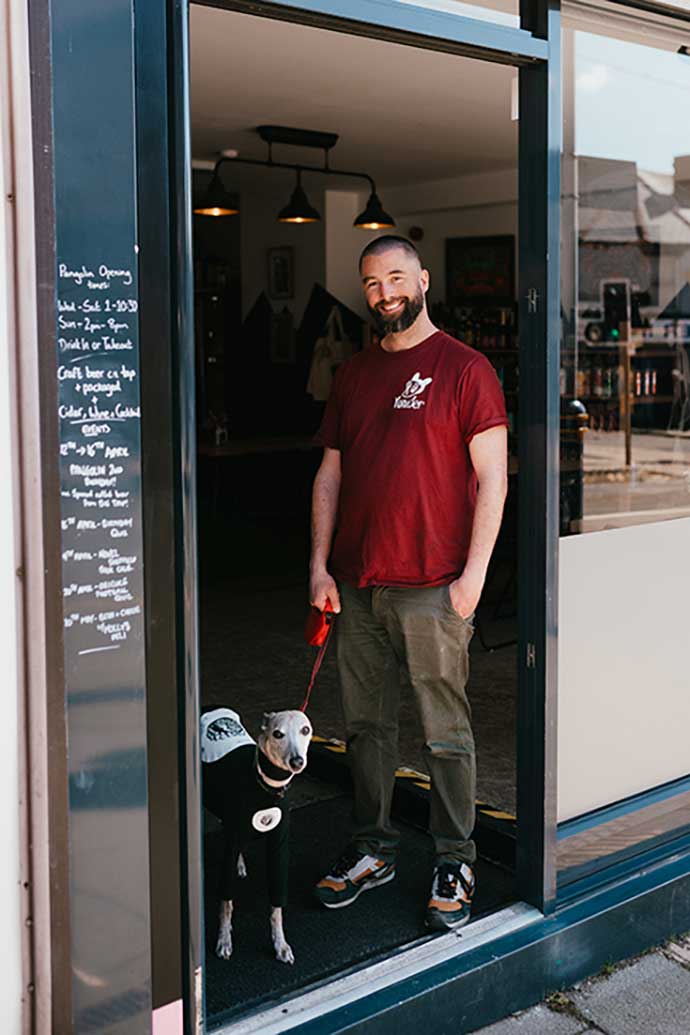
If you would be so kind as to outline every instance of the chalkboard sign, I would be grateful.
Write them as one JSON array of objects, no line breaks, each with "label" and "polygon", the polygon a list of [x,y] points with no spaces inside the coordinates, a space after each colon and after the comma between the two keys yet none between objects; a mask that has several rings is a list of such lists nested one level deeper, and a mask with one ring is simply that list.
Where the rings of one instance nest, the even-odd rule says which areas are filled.
[{"label": "chalkboard sign", "polygon": [[132,1033],[149,1032],[151,1015],[142,492],[141,479],[139,322],[133,0],[90,5],[80,0],[51,0],[53,96],[56,270],[55,371],[58,401],[61,546],[69,789],[70,905],[74,1031],[108,1030],[115,1024]]}]

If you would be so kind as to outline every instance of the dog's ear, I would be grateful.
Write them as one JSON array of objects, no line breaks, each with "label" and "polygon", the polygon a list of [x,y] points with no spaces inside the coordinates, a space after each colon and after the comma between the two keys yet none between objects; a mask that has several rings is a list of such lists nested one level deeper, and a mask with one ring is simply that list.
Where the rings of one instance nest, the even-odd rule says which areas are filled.
[{"label": "dog's ear", "polygon": [[270,721],[275,714],[275,712],[267,712],[263,714],[261,726],[261,730],[265,730],[268,728]]}]

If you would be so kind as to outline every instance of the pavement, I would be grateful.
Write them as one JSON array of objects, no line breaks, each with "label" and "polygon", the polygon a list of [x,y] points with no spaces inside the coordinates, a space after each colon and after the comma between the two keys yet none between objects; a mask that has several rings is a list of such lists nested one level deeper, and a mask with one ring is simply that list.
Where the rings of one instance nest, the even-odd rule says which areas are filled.
[{"label": "pavement", "polygon": [[474,1035],[582,1035],[587,1032],[602,1035],[690,1035],[690,933],[655,950],[618,965],[605,968],[601,973],[564,991],[553,994],[544,1002],[530,1009],[478,1030]]}]

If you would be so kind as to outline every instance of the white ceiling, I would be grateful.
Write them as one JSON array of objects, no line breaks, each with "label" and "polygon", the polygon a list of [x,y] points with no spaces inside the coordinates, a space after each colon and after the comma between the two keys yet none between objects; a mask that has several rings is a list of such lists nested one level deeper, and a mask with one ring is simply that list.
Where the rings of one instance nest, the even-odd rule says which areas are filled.
[{"label": "white ceiling", "polygon": [[[252,128],[260,124],[278,124],[338,133],[341,138],[330,155],[333,167],[368,171],[380,186],[428,181],[494,169],[511,168],[517,164],[517,123],[510,120],[511,68],[481,61],[195,5],[191,9],[191,101],[192,151],[195,159],[214,159],[222,148],[237,148],[243,156],[265,158],[266,148]],[[320,165],[322,152],[275,145],[273,158]],[[258,173],[245,166],[243,180]]]}]

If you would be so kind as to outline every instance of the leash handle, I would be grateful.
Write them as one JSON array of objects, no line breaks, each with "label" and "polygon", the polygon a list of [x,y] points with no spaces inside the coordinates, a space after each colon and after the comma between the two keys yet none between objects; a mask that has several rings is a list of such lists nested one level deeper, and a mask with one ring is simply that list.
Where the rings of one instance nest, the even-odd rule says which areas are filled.
[{"label": "leash handle", "polygon": [[334,626],[334,615],[332,612],[326,636],[318,651],[312,670],[311,676],[304,700],[299,710],[305,712],[308,705],[312,690],[328,646]]}]

